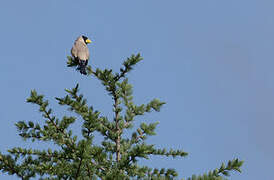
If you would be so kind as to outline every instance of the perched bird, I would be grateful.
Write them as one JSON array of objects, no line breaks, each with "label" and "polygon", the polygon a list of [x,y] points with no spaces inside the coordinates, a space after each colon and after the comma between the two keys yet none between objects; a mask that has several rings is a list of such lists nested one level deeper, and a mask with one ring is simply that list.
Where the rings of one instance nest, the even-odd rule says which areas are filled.
[{"label": "perched bird", "polygon": [[71,53],[74,59],[78,62],[78,66],[77,70],[80,70],[80,73],[85,75],[87,74],[86,70],[86,66],[87,66],[90,54],[89,55],[89,50],[87,46],[87,44],[91,43],[92,41],[85,36],[79,36],[75,41],[73,46],[71,50]]}]

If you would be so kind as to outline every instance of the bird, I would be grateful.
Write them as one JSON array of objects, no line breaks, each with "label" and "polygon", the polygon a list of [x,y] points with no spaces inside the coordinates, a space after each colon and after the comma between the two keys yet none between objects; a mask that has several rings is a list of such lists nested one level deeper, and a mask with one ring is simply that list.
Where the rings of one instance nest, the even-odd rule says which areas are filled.
[{"label": "bird", "polygon": [[89,38],[83,35],[80,35],[75,41],[73,46],[71,50],[71,54],[74,59],[78,64],[77,70],[81,70],[80,71],[81,74],[87,75],[86,69],[86,65],[87,66],[90,54],[87,45],[88,44],[92,42]]}]

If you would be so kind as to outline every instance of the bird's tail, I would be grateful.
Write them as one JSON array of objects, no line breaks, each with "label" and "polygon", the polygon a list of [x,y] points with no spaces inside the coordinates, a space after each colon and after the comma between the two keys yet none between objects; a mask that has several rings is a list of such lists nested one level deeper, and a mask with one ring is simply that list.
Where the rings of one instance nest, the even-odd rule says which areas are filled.
[{"label": "bird's tail", "polygon": [[81,60],[79,61],[79,65],[78,69],[79,69],[81,74],[87,75],[86,69],[87,61],[85,60]]}]

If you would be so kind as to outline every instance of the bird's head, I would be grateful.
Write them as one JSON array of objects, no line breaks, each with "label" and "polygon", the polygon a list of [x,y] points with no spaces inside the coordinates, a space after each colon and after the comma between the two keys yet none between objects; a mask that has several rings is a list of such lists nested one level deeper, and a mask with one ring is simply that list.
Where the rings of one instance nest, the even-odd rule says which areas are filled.
[{"label": "bird's head", "polygon": [[88,44],[92,42],[90,39],[85,36],[82,36],[83,39],[86,44]]}]

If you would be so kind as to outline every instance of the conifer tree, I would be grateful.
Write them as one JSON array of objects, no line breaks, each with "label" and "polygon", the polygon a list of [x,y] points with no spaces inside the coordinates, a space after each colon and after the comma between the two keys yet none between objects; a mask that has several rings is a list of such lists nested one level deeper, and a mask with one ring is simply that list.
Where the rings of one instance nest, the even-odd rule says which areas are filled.
[{"label": "conifer tree", "polygon": [[[83,94],[79,94],[79,85],[71,89],[66,89],[67,96],[55,98],[60,105],[68,107],[68,110],[74,112],[76,116],[66,116],[59,118],[55,115],[49,106],[49,102],[41,95],[34,90],[32,90],[27,102],[37,105],[41,113],[43,120],[38,123],[31,121],[20,121],[16,123],[19,135],[25,140],[53,142],[60,148],[54,149],[35,149],[20,147],[15,147],[8,150],[8,154],[0,153],[0,169],[2,173],[7,173],[10,175],[16,175],[23,180],[34,179],[77,179],[81,180],[90,179],[115,180],[140,179],[173,179],[178,175],[175,170],[164,167],[160,169],[145,166],[138,163],[141,158],[149,159],[152,155],[178,157],[183,157],[189,154],[182,150],[166,149],[157,149],[154,144],[146,144],[146,139],[150,136],[155,135],[155,128],[159,122],[145,123],[141,123],[138,128],[134,126],[135,116],[142,116],[153,111],[159,112],[161,108],[165,103],[155,98],[147,104],[136,105],[133,100],[132,91],[132,85],[129,84],[127,76],[136,64],[143,59],[139,54],[132,56],[123,62],[123,66],[118,73],[113,73],[113,71],[108,69],[103,70],[97,69],[93,72],[90,66],[88,66],[88,75],[99,80],[105,88],[109,95],[113,100],[113,109],[114,119],[109,119],[98,110],[87,104],[87,99],[85,99]],[[222,180],[225,176],[229,176],[229,171],[237,171],[241,172],[240,168],[244,161],[234,159],[214,170],[204,174],[187,178],[187,180]],[[68,127],[77,120],[82,122],[81,133],[81,138],[77,137]],[[67,66],[72,67],[77,66],[77,62],[68,56]],[[94,143],[95,135],[105,137],[99,145]],[[131,135],[125,134],[125,130],[133,131]]]}]

